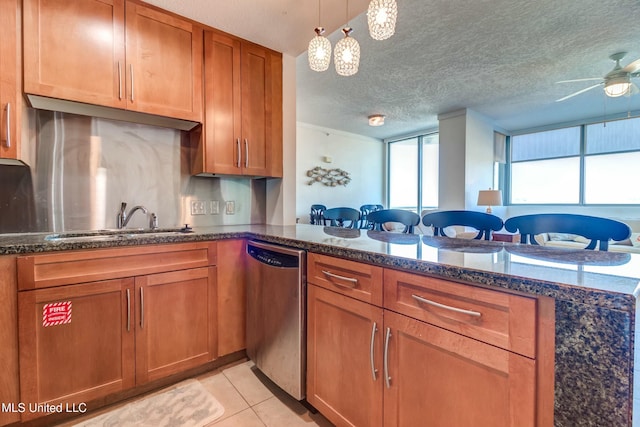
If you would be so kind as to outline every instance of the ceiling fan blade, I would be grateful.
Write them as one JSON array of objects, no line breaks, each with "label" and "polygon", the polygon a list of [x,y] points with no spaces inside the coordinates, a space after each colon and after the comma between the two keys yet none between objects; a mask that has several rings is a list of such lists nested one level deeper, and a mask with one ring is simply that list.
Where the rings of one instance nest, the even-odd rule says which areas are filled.
[{"label": "ceiling fan blade", "polygon": [[597,83],[599,84],[593,85],[591,86],[571,94],[562,98],[556,100],[555,102],[561,102],[568,99],[583,93],[600,86],[603,84],[601,83]]},{"label": "ceiling fan blade", "polygon": [[588,78],[578,79],[559,81],[555,83],[567,83],[576,82],[587,81],[602,80],[602,77],[595,77],[593,78]]},{"label": "ceiling fan blade", "polygon": [[622,69],[622,70],[626,72],[633,73],[640,71],[640,59],[637,60],[629,64]]}]

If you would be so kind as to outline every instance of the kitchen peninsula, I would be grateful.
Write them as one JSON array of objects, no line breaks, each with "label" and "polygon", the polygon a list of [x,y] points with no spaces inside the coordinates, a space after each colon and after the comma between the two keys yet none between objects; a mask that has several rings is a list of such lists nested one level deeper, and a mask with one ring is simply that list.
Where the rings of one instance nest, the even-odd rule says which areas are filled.
[{"label": "kitchen peninsula", "polygon": [[[283,226],[247,225],[202,228],[186,234],[168,232],[132,234],[113,238],[77,233],[71,238],[46,234],[14,234],[0,235],[0,261],[18,256],[56,253],[61,251],[140,246],[186,242],[212,242],[233,239],[254,239],[304,249],[311,253],[380,267],[390,271],[440,279],[516,295],[528,296],[553,301],[555,331],[553,335],[555,372],[553,376],[553,426],[632,426],[636,310],[637,305],[636,290],[640,277],[640,255],[617,253],[542,248],[511,243],[461,240],[414,235],[400,235],[362,230],[350,230],[308,225]],[[538,408],[538,419],[544,417]]]}]

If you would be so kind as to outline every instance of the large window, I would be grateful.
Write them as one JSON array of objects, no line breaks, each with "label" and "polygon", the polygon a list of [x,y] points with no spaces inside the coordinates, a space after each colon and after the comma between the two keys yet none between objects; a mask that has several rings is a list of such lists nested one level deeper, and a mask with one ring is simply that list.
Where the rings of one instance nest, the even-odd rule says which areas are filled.
[{"label": "large window", "polygon": [[577,126],[542,132],[513,136],[510,143],[510,204],[614,204],[619,205],[640,204],[640,192],[634,190],[633,184],[640,181],[640,130],[640,118]]},{"label": "large window", "polygon": [[418,213],[427,208],[436,208],[438,204],[438,162],[439,150],[437,133],[431,133],[388,143],[388,206],[391,208],[411,210]]}]

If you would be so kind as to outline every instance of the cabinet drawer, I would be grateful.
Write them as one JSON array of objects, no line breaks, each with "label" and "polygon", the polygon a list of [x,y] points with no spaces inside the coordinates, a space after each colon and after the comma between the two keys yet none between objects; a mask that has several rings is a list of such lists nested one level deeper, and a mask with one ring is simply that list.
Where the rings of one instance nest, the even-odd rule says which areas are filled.
[{"label": "cabinet drawer", "polygon": [[166,245],[156,245],[61,252],[18,257],[17,261],[19,290],[25,290],[119,278],[193,268],[204,267],[216,264],[216,242],[198,242]]},{"label": "cabinet drawer", "polygon": [[378,306],[382,306],[382,286],[383,268],[366,264],[318,254],[308,253],[308,259],[307,282]]},{"label": "cabinet drawer", "polygon": [[536,299],[524,297],[429,277],[385,269],[384,278],[384,307],[391,310],[463,335],[533,358],[536,354]]}]

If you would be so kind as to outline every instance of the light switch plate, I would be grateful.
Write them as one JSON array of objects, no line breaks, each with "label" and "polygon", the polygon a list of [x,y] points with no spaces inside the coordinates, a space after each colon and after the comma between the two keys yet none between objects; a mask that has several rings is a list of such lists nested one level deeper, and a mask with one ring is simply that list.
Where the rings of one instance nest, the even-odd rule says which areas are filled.
[{"label": "light switch plate", "polygon": [[191,202],[191,215],[205,215],[206,213],[206,206],[204,201],[194,200],[192,201]]}]

